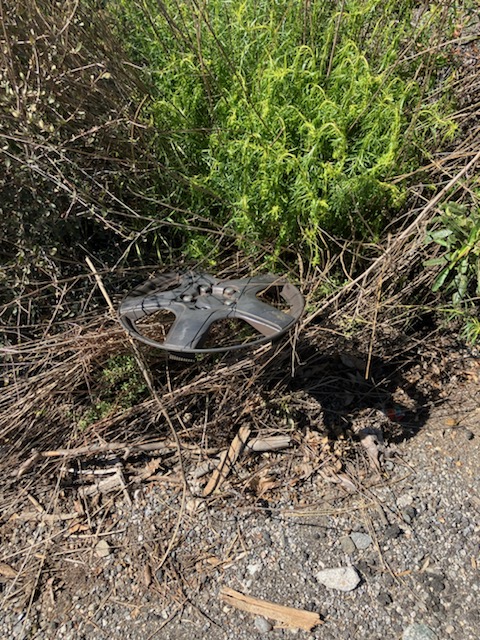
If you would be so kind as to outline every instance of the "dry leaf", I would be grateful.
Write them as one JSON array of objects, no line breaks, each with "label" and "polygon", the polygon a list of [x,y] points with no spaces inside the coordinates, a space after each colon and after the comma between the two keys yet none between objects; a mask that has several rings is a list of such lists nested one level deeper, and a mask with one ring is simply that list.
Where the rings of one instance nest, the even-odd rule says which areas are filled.
[{"label": "dry leaf", "polygon": [[298,481],[307,479],[314,473],[315,469],[311,462],[304,461],[294,466],[295,480]]},{"label": "dry leaf", "polygon": [[96,555],[100,558],[104,558],[109,556],[111,552],[111,548],[109,544],[106,540],[102,539],[96,544],[95,549]]},{"label": "dry leaf", "polygon": [[377,436],[373,434],[369,434],[362,438],[360,442],[365,449],[371,465],[375,470],[380,471],[379,452],[378,440]]},{"label": "dry leaf", "polygon": [[215,567],[216,567],[222,564],[222,560],[214,556],[213,556],[206,558],[206,561],[210,566]]},{"label": "dry leaf", "polygon": [[346,475],[344,474],[338,474],[337,477],[341,486],[349,492],[356,492],[357,488],[353,481]]},{"label": "dry leaf", "polygon": [[68,531],[70,535],[77,534],[82,532],[89,531],[89,525],[80,523],[75,523],[69,527]]},{"label": "dry leaf", "polygon": [[342,473],[329,475],[323,471],[320,471],[320,474],[323,479],[328,482],[341,485],[344,489],[350,493],[353,493],[357,491],[357,488],[354,483],[346,474]]},{"label": "dry leaf", "polygon": [[144,468],[140,473],[136,479],[140,481],[142,480],[146,480],[156,473],[161,466],[162,462],[160,458],[156,458],[147,462]]},{"label": "dry leaf", "polygon": [[269,474],[268,468],[264,468],[254,475],[247,483],[250,488],[259,496],[263,495],[266,492],[275,488],[279,487],[279,481],[277,477],[270,473]]},{"label": "dry leaf", "polygon": [[0,563],[0,575],[6,578],[15,578],[17,575],[17,571],[10,566],[4,563]]},{"label": "dry leaf", "polygon": [[257,494],[260,496],[269,491],[278,487],[279,483],[275,476],[271,475],[265,475],[267,476],[259,477],[258,481],[256,489],[257,489]]},{"label": "dry leaf", "polygon": [[81,501],[77,499],[75,499],[74,502],[74,508],[76,513],[80,515],[84,515],[85,512],[84,509],[83,505]]},{"label": "dry leaf", "polygon": [[145,564],[147,565],[144,565],[143,574],[143,581],[146,588],[148,588],[152,582],[152,572],[151,568],[149,564]]}]

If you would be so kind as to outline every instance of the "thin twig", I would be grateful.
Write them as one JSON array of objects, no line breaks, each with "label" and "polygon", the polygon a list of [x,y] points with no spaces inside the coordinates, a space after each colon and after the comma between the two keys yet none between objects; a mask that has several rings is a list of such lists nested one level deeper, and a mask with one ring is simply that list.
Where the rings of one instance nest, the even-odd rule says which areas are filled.
[{"label": "thin twig", "polygon": [[[161,568],[171,551],[176,542],[181,522],[185,513],[186,497],[189,490],[184,467],[181,444],[176,430],[163,402],[153,384],[152,376],[138,349],[132,337],[128,336],[136,362],[144,378],[146,384],[152,397],[153,397],[171,432],[176,445],[179,459],[179,464],[183,487],[181,503],[174,531],[171,537],[166,550],[159,564],[159,568]],[[87,256],[86,261],[93,274],[115,320],[117,319],[115,309],[111,300],[104,286],[100,276],[89,258]]]}]

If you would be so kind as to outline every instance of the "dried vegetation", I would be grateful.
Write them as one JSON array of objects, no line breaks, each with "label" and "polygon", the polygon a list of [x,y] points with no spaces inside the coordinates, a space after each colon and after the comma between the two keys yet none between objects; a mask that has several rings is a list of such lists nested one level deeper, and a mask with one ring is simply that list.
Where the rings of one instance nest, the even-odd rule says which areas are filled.
[{"label": "dried vegetation", "polygon": [[[127,407],[118,402],[125,378],[115,377],[106,390],[108,404],[95,415],[87,412],[100,401],[98,386],[104,371],[112,368],[111,357],[132,356],[132,346],[110,314],[83,259],[86,252],[112,267],[101,271],[108,290],[121,292],[153,270],[139,264],[123,271],[113,266],[134,247],[146,228],[136,211],[149,163],[147,135],[136,121],[136,100],[142,100],[142,83],[110,39],[106,18],[87,22],[77,3],[42,2],[42,11],[30,0],[10,4],[0,0],[2,25],[0,194],[3,213],[0,221],[2,258],[3,386],[0,397],[1,504],[3,535],[9,536],[21,518],[51,527],[46,539],[39,532],[15,555],[2,558],[5,603],[30,607],[50,565],[42,550],[52,544],[78,551],[110,530],[105,522],[117,496],[128,500],[138,486],[154,483],[167,488],[164,543],[149,551],[157,569],[166,565],[172,576],[183,568],[167,561],[172,548],[181,540],[181,523],[190,506],[194,510],[217,466],[224,481],[209,500],[229,497],[259,507],[267,497],[271,505],[287,496],[300,507],[302,486],[316,478],[341,485],[347,494],[377,477],[383,438],[391,442],[413,435],[422,425],[431,403],[441,399],[441,383],[448,374],[452,341],[436,327],[440,311],[430,288],[436,271],[422,266],[432,252],[424,243],[426,229],[445,199],[476,204],[480,108],[478,101],[480,55],[472,33],[460,34],[448,47],[458,95],[457,120],[462,131],[453,147],[435,154],[409,195],[409,206],[381,243],[369,246],[343,243],[328,237],[317,267],[301,263],[295,277],[307,297],[307,314],[297,333],[286,343],[243,355],[227,355],[188,365],[167,362],[152,352],[139,351],[140,373],[153,380],[154,395],[139,387],[136,401]],[[226,256],[220,267],[225,275],[248,273],[250,263],[239,253]],[[242,428],[247,440],[266,440],[267,453],[236,443],[234,464],[229,454],[236,435]],[[162,595],[177,598],[175,592],[156,584]],[[286,453],[274,450],[288,443]],[[339,273],[345,284],[337,287]]]}]

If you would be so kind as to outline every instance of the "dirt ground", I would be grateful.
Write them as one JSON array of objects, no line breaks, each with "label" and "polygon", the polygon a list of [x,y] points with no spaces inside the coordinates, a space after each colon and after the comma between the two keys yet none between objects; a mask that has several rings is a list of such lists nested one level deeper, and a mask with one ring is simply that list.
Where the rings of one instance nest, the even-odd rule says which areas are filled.
[{"label": "dirt ground", "polygon": [[[291,383],[268,413],[257,412],[278,424],[263,425],[266,431],[290,439],[287,449],[242,453],[221,486],[207,498],[201,496],[217,462],[202,442],[203,459],[186,456],[182,472],[175,450],[69,457],[42,467],[41,481],[37,468],[27,469],[18,482],[17,491],[2,494],[0,581],[1,589],[0,637],[85,640],[90,638],[183,640],[207,636],[213,640],[270,637],[411,639],[448,638],[474,640],[480,635],[480,366],[478,353],[447,342],[431,350],[423,345],[409,367],[396,376],[380,361],[373,361],[370,386],[365,386],[364,363],[355,354],[303,358]],[[290,628],[267,607],[264,615],[240,610],[221,595],[225,587],[260,600],[319,614],[318,623],[309,631]],[[341,584],[326,584],[323,571],[337,567],[352,572],[357,583],[342,591]]]}]

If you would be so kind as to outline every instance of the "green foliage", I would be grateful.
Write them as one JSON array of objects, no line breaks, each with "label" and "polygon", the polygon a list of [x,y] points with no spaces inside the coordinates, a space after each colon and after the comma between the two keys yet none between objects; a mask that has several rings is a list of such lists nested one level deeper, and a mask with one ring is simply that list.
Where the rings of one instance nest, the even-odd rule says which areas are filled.
[{"label": "green foliage", "polygon": [[435,60],[427,55],[411,55],[409,63],[401,61],[430,43],[445,26],[446,10],[433,5],[420,11],[414,2],[397,3],[392,0],[347,0],[343,3],[212,0],[199,4],[195,2],[124,0],[110,4],[124,27],[133,54],[146,67],[154,87],[144,115],[157,129],[157,154],[163,172],[171,175],[171,195],[235,233],[244,249],[255,252],[261,242],[273,243],[278,253],[292,245],[306,251],[314,262],[319,260],[318,244],[322,229],[350,236],[375,238],[398,211],[406,196],[406,184],[392,178],[419,168],[430,146],[452,136],[455,128],[445,115],[446,105],[429,98],[434,81]]},{"label": "green foliage", "polygon": [[441,214],[432,221],[434,228],[427,234],[427,242],[433,242],[444,249],[443,254],[426,262],[426,266],[434,266],[440,268],[432,288],[434,292],[441,290],[451,295],[454,304],[460,303],[470,296],[480,296],[480,208],[476,206],[468,206],[451,202],[446,204]]},{"label": "green foliage", "polygon": [[473,345],[477,344],[480,339],[480,318],[472,316],[466,320],[461,334],[463,338],[468,344]]},{"label": "green foliage", "polygon": [[84,428],[95,422],[112,414],[121,409],[126,410],[135,405],[146,393],[146,385],[133,357],[128,355],[117,355],[109,358],[97,379],[92,386],[93,390],[92,405],[82,415],[78,423],[80,428]]}]

